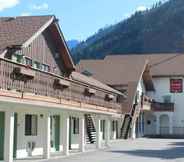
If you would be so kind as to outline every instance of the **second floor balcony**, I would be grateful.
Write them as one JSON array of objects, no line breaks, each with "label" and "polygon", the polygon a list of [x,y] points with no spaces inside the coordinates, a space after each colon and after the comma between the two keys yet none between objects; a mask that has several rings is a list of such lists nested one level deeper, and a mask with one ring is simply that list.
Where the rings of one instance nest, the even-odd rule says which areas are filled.
[{"label": "second floor balcony", "polygon": [[174,112],[174,103],[167,103],[155,102],[155,101],[151,103],[151,110],[156,112],[159,111],[161,112],[164,111]]},{"label": "second floor balcony", "polygon": [[11,94],[15,93],[20,94],[20,98],[24,98],[29,95],[34,97],[34,99],[46,100],[51,101],[56,101],[57,99],[57,103],[63,100],[70,102],[75,102],[79,104],[86,104],[94,106],[98,106],[121,113],[122,111],[122,103],[117,101],[118,94],[109,92],[99,88],[74,80],[70,78],[65,78],[52,73],[46,72],[41,71],[25,65],[13,62],[9,60],[0,58],[0,87],[1,91],[5,91]]}]

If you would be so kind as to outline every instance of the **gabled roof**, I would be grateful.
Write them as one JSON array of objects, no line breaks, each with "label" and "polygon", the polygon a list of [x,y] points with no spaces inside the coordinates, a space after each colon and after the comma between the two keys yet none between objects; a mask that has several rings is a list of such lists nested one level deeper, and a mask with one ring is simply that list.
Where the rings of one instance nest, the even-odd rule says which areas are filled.
[{"label": "gabled roof", "polygon": [[47,16],[32,16],[12,17],[1,17],[0,20],[0,54],[8,48],[15,47],[20,47],[18,48],[26,47],[40,34],[52,24],[52,28],[57,28],[52,30],[57,34],[57,39],[60,41],[61,49],[65,51],[66,52],[61,53],[64,60],[67,68],[71,69],[71,70],[75,68],[72,60],[67,46],[62,33],[56,20],[55,16],[51,15]]},{"label": "gabled roof", "polygon": [[132,60],[128,58],[126,59],[117,59],[111,60],[113,59],[97,60],[82,60],[77,66],[77,70],[80,72],[84,72],[82,71],[87,70],[93,74],[93,77],[107,84],[108,85],[128,85],[129,82],[137,82],[139,81],[147,63],[147,60],[145,59],[138,58],[138,59],[134,61],[130,61]]},{"label": "gabled roof", "polygon": [[105,58],[105,60],[113,61],[125,59],[126,60],[132,60],[136,65],[136,60],[139,59],[148,60],[149,62],[150,68],[150,72],[153,77],[166,76],[184,76],[184,70],[183,72],[184,66],[184,54],[178,53],[171,53],[169,54],[156,54],[134,55],[110,55]]},{"label": "gabled roof", "polygon": [[40,28],[50,20],[54,16],[32,16],[26,17],[26,16],[24,17],[1,17],[0,20],[0,49],[3,50],[13,45],[22,45],[29,39],[37,32],[38,32]]},{"label": "gabled roof", "polygon": [[[149,74],[154,77],[165,76],[184,76],[184,54],[179,54],[175,53],[173,54],[160,54],[138,55],[134,54],[128,55],[112,55],[106,56],[104,60],[81,60],[79,64],[77,66],[77,70],[81,72],[85,70],[87,70],[92,73],[94,78],[98,79],[103,82],[110,85],[121,85],[125,84],[129,82],[136,81],[139,77],[147,59],[149,66]],[[147,79],[149,78],[148,73],[143,74],[148,76]]]}]

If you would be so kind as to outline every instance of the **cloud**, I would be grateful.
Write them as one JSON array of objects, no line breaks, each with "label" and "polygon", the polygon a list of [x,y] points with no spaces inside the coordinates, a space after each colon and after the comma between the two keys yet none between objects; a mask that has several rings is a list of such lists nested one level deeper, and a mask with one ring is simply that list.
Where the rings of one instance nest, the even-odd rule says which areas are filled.
[{"label": "cloud", "polygon": [[23,14],[22,12],[20,16],[30,16],[32,14],[29,12],[23,12]]},{"label": "cloud", "polygon": [[136,11],[141,12],[147,10],[147,7],[145,6],[138,6],[136,9]]},{"label": "cloud", "polygon": [[4,9],[11,8],[19,4],[20,0],[0,0],[0,11],[3,11]]},{"label": "cloud", "polygon": [[38,10],[47,10],[49,7],[47,3],[44,3],[40,4],[35,4],[31,6],[31,9]]}]

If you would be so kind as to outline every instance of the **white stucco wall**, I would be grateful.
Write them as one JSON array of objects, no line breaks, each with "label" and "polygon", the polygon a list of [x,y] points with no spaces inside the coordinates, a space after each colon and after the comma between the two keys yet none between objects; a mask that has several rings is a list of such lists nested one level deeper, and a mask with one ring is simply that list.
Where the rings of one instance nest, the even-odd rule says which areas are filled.
[{"label": "white stucco wall", "polygon": [[37,136],[25,136],[25,114],[27,113],[18,113],[17,133],[17,158],[24,158],[28,156],[28,152],[27,147],[28,142],[35,142],[36,146],[37,147],[33,150],[32,155],[41,155],[43,152],[43,134],[42,135],[44,121],[42,120],[44,119],[39,117],[41,116],[38,116],[38,129]]},{"label": "white stucco wall", "polygon": [[[43,153],[43,146],[44,140],[43,136],[44,130],[43,132],[44,126],[44,122],[45,122],[43,117],[39,117],[41,113],[35,113],[37,115],[38,115],[38,123],[37,136],[25,136],[25,115],[27,114],[35,114],[33,113],[31,112],[26,112],[28,113],[23,112],[19,112],[18,114],[17,139],[17,158],[24,158],[28,157],[28,151],[27,146],[28,142],[35,142],[36,146],[32,153],[33,156],[38,155],[42,155]],[[73,122],[71,122],[71,147],[72,149],[76,149],[79,148],[79,134],[73,134]],[[60,122],[60,151],[64,150],[63,149],[62,134],[65,130],[63,130],[62,125]],[[62,121],[62,114],[61,112],[60,121],[61,123]],[[51,148],[51,152],[55,152],[55,149]],[[74,114],[71,116],[75,116]],[[77,115],[76,116],[77,118]]]},{"label": "white stucco wall", "polygon": [[[163,96],[170,95],[171,97],[171,102],[174,102],[175,104],[175,109],[173,115],[173,125],[174,133],[179,134],[184,134],[184,100],[184,91],[183,93],[179,93],[173,94],[175,93],[170,93],[170,79],[169,77],[167,78],[153,78],[153,81],[155,88],[156,91],[154,92],[147,92],[147,95],[151,97],[157,101],[159,102],[163,102]],[[159,114],[159,112],[157,113],[156,111],[155,115]]]}]

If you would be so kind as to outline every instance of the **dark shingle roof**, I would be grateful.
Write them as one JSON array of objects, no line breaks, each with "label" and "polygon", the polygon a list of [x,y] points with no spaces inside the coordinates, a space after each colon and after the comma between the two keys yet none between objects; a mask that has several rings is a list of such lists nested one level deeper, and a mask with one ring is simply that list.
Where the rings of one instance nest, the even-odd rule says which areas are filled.
[{"label": "dark shingle roof", "polygon": [[97,80],[92,77],[89,77],[84,75],[77,72],[72,72],[72,76],[71,74],[73,80],[74,80],[85,83],[92,86],[93,88],[93,86],[107,91],[122,95],[125,95],[120,92],[112,88],[101,82]]},{"label": "dark shingle roof", "polygon": [[184,70],[183,72],[184,64],[184,54],[174,53],[170,54],[158,54],[140,55],[126,55],[108,56],[104,59],[107,60],[109,60],[113,62],[115,62],[118,60],[130,60],[130,61],[135,63],[136,65],[136,60],[140,59],[149,61],[149,65],[151,65],[151,67],[150,72],[152,76],[171,76],[180,75],[184,75]]},{"label": "dark shingle roof", "polygon": [[180,75],[184,75],[184,70],[183,72],[184,64],[184,54],[151,54],[147,55],[112,55],[108,56],[103,60],[81,60],[79,64],[77,66],[77,70],[80,72],[87,70],[92,73],[94,78],[98,79],[103,82],[110,85],[117,85],[126,84],[129,82],[136,81],[140,78],[141,74],[141,73],[146,62],[146,60],[150,66],[151,64],[151,67],[150,72],[152,76],[167,76]]},{"label": "dark shingle roof", "polygon": [[87,70],[93,74],[93,77],[109,85],[126,85],[130,82],[138,82],[140,79],[140,77],[144,70],[145,66],[147,62],[146,59],[141,59],[139,58],[133,62],[129,59],[119,59],[113,60],[109,59],[101,60],[82,60],[77,66],[77,71],[82,72],[85,70]]},{"label": "dark shingle roof", "polygon": [[1,17],[0,20],[0,51],[2,51],[8,47],[14,45],[21,45],[24,43],[38,31],[44,24],[50,20],[53,16],[26,16],[24,17]]}]

